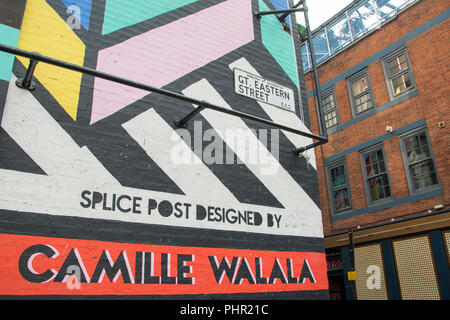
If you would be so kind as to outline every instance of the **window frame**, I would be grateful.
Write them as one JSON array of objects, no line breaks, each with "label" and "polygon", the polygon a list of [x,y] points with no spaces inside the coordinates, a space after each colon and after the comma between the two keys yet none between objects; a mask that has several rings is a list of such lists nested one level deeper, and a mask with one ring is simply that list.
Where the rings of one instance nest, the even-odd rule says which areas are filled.
[{"label": "window frame", "polygon": [[[435,157],[433,152],[429,135],[426,127],[422,127],[411,131],[399,136],[399,140],[405,172],[409,190],[411,195],[424,193],[433,190],[441,188],[441,185],[438,173]],[[412,165],[408,163],[408,154],[407,156],[404,140],[411,137],[421,135],[419,134],[425,133],[430,154],[429,158],[420,161],[431,159],[433,163],[435,171],[437,184],[432,185],[417,190],[414,186],[413,179],[411,175],[410,169],[410,165]]]},{"label": "window frame", "polygon": [[[328,189],[330,208],[331,215],[334,216],[353,210],[353,206],[351,190],[347,166],[345,157],[344,158],[332,162],[326,165],[326,176]],[[334,206],[334,200],[333,193],[334,191],[343,188],[347,188],[348,192],[349,202],[349,208],[344,209],[337,211]],[[344,186],[342,185],[335,187],[332,186],[331,170],[338,167],[343,165],[346,182]]]},{"label": "window frame", "polygon": [[[322,107],[323,119],[326,130],[329,130],[339,125],[340,121],[336,96],[336,92],[333,86],[332,88],[325,90],[321,95],[322,100],[320,106]],[[329,127],[326,126],[326,120],[325,118],[326,114],[330,113],[334,110],[336,114],[336,119],[337,123]],[[327,112],[326,113],[323,107],[324,107],[324,99],[332,94],[334,103],[334,108]]]},{"label": "window frame", "polygon": [[[388,89],[390,100],[393,100],[406,94],[411,91],[415,90],[417,88],[415,80],[413,73],[411,64],[408,53],[405,46],[401,48],[396,50],[392,52],[386,56],[382,58],[382,64],[385,77],[386,84]],[[410,78],[412,85],[404,91],[397,94],[394,92],[393,79],[402,74],[408,74]],[[402,55],[405,55],[405,60],[407,64],[407,69],[399,72],[394,75],[390,74],[388,63]]]},{"label": "window frame", "polygon": [[[369,73],[367,67],[366,69],[361,70],[347,78],[347,86],[349,97],[353,118],[360,116],[376,108],[372,87],[370,80]],[[371,107],[363,111],[358,113],[356,109],[356,99],[366,94],[366,91],[368,93],[372,103]],[[353,94],[352,84],[357,81],[365,76],[367,83],[368,89],[365,91],[355,96]]]},{"label": "window frame", "polygon": [[[365,149],[360,151],[360,155],[361,167],[363,175],[366,198],[368,206],[374,205],[390,201],[394,199],[392,188],[392,186],[387,163],[386,154],[384,150],[384,146],[382,144],[378,144]],[[368,180],[374,177],[383,175],[386,174],[388,181],[390,196],[382,199],[376,200],[372,200],[369,184]],[[373,176],[368,177],[366,170],[366,166],[364,158],[365,154],[380,150],[381,150],[385,167],[385,171],[383,173],[379,173]]]}]

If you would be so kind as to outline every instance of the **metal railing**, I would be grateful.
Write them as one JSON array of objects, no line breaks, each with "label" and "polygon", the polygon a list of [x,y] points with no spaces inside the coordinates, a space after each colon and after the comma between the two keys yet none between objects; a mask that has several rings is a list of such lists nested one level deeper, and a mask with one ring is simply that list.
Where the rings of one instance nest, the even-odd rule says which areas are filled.
[{"label": "metal railing", "polygon": [[[242,112],[230,109],[204,101],[193,98],[174,92],[158,88],[103,72],[93,69],[77,65],[64,61],[45,56],[35,52],[27,51],[6,45],[0,44],[0,51],[23,57],[30,59],[30,64],[23,79],[18,79],[16,83],[18,87],[29,90],[35,89],[33,81],[33,74],[36,67],[39,62],[45,63],[78,72],[107,80],[150,92],[155,93],[197,105],[198,107],[191,112],[186,116],[180,120],[174,118],[174,122],[177,127],[185,126],[193,117],[204,109],[209,109],[228,114],[234,116],[250,120],[302,136],[317,140],[312,144],[302,148],[305,151],[314,147],[328,142],[328,138],[299,130]],[[294,154],[298,155],[295,151]]]}]

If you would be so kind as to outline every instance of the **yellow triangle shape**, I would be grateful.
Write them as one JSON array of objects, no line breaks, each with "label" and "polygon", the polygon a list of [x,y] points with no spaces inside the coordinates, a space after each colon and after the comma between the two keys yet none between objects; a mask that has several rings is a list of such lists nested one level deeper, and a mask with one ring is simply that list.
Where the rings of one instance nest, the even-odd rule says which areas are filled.
[{"label": "yellow triangle shape", "polygon": [[[18,48],[25,50],[38,52],[43,55],[80,65],[84,65],[85,48],[84,44],[67,24],[44,0],[33,0],[27,2],[18,44]],[[34,75],[58,102],[74,121],[76,121],[81,83],[82,74],[80,73],[43,63],[39,63],[35,71]],[[19,59],[27,68],[30,59],[20,58]]]}]

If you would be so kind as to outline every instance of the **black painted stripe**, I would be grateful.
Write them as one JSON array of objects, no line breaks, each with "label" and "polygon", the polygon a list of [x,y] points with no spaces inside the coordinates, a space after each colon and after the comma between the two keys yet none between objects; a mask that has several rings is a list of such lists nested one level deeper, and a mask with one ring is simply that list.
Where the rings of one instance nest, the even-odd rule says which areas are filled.
[{"label": "black painted stripe", "polygon": [[324,252],[323,238],[292,236],[254,233],[238,231],[229,231],[146,224],[75,217],[57,216],[47,214],[27,213],[12,211],[0,210],[0,233],[48,237],[103,241],[124,243],[178,246],[251,250],[310,252]]},{"label": "black painted stripe", "polygon": [[26,0],[13,0],[15,1],[7,0],[0,0],[0,23],[20,30],[21,27],[23,16],[25,10]]}]

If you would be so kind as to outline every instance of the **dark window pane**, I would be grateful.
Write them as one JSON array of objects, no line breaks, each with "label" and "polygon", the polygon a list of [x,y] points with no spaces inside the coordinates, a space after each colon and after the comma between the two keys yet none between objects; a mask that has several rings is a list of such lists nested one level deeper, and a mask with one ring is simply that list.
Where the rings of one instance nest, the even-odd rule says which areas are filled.
[{"label": "dark window pane", "polygon": [[415,189],[419,189],[427,187],[434,185],[438,183],[435,169],[434,164],[432,159],[428,159],[428,160],[417,163],[410,166],[411,175]]},{"label": "dark window pane", "polygon": [[369,185],[369,192],[372,201],[375,201],[390,197],[390,191],[388,179],[386,174],[384,174],[374,178],[370,178],[368,181]]},{"label": "dark window pane", "polygon": [[427,138],[425,133],[423,133],[419,135],[420,143],[423,145],[421,146],[425,145],[429,145],[428,144]]},{"label": "dark window pane", "polygon": [[404,143],[406,151],[407,159],[408,163],[412,164],[413,163],[427,159],[431,157],[431,154],[426,136],[424,133],[419,135],[404,139]]},{"label": "dark window pane", "polygon": [[341,166],[339,166],[330,170],[331,172],[332,186],[335,187],[342,185],[346,183],[344,167],[343,165]]},{"label": "dark window pane", "polygon": [[337,190],[333,192],[333,196],[334,206],[335,211],[338,211],[350,208],[350,204],[348,192],[347,187],[343,189]]},{"label": "dark window pane", "polygon": [[384,161],[380,161],[379,164],[379,168],[380,172],[385,172],[386,170],[385,164]]},{"label": "dark window pane", "polygon": [[368,192],[370,199],[372,202],[390,197],[391,195],[388,176],[386,172],[386,167],[384,159],[384,154],[381,148],[362,155],[365,163],[366,169],[366,173]]},{"label": "dark window pane", "polygon": [[390,197],[391,195],[389,186],[387,186],[386,185],[385,190],[386,197]]}]

